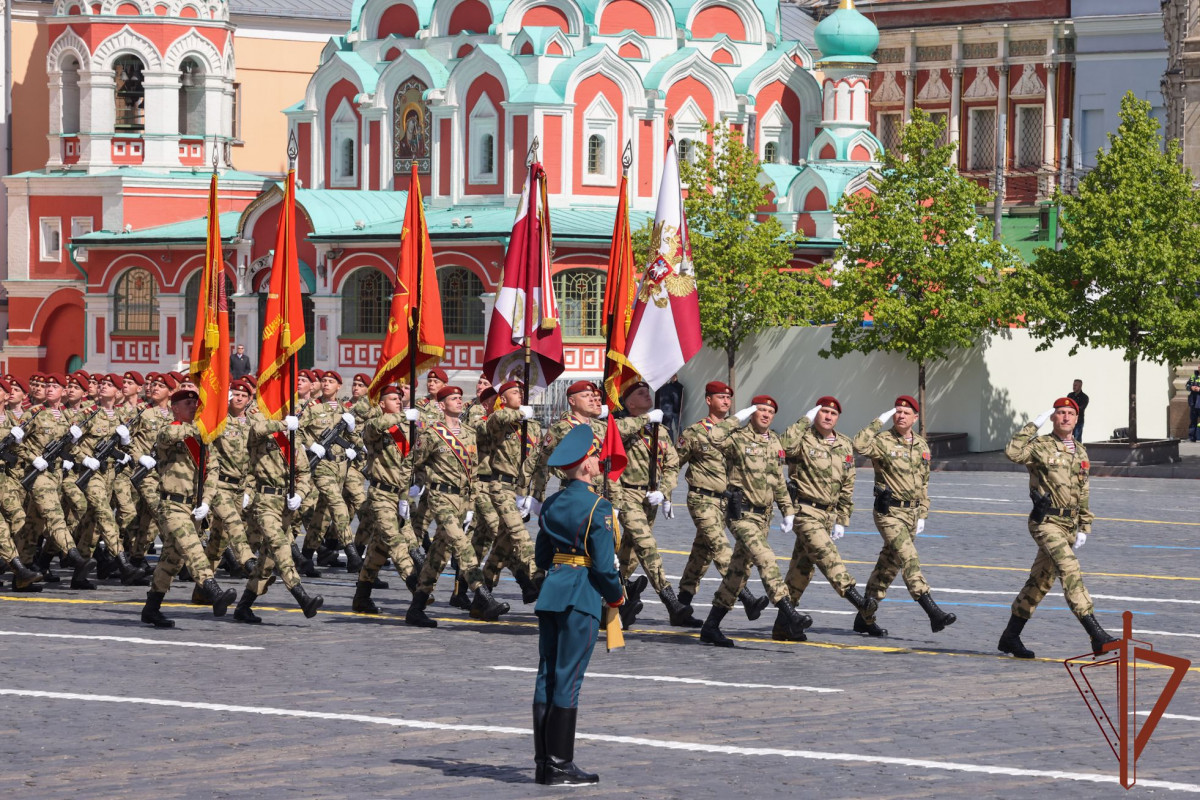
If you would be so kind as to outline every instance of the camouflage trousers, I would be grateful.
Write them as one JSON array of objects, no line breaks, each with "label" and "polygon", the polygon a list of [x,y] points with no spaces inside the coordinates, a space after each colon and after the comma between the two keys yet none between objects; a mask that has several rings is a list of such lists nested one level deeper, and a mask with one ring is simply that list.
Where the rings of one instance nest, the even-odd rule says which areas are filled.
[{"label": "camouflage trousers", "polygon": [[[923,576],[915,543],[916,510],[895,508],[887,515],[873,514],[875,524],[884,541],[875,566],[867,582],[865,595],[867,599],[874,598],[881,602],[897,574],[901,574],[912,600],[931,591]],[[864,613],[864,620],[869,623],[874,621],[874,614],[868,619]]]},{"label": "camouflage trousers", "polygon": [[757,567],[771,604],[777,604],[788,595],[773,552],[767,542],[770,520],[769,515],[745,512],[740,519],[730,522],[729,528],[735,539],[735,544],[729,566],[712,603],[725,609],[732,609],[741,591],[746,587],[751,566]]},{"label": "camouflage trousers", "polygon": [[451,555],[456,556],[461,570],[470,589],[474,590],[483,584],[483,574],[461,523],[469,502],[465,496],[427,490],[429,512],[436,522],[436,531],[418,581],[418,591],[432,594],[442,570]]},{"label": "camouflage trousers", "polygon": [[39,539],[43,536],[49,541],[49,551],[65,554],[75,546],[64,516],[61,495],[61,473],[52,466],[38,475],[28,493],[26,501],[26,525],[18,535],[16,544],[23,562],[31,563],[36,553]]},{"label": "camouflage trousers", "polygon": [[490,586],[494,586],[498,580],[501,569],[506,567],[515,574],[532,577],[538,573],[534,560],[534,546],[517,505],[517,495],[515,485],[497,480],[491,484],[490,502],[498,518],[499,532],[484,569],[485,578]]},{"label": "camouflage trousers", "polygon": [[[131,466],[127,465],[115,472],[113,480],[112,496],[115,507],[114,512],[119,530],[125,543],[129,542],[134,533],[134,529],[138,516],[137,494],[129,479]],[[132,462],[132,466],[136,468],[136,462]]]},{"label": "camouflage trousers", "polygon": [[1068,606],[1077,617],[1083,617],[1095,612],[1093,602],[1084,584],[1081,570],[1073,547],[1077,537],[1073,524],[1063,525],[1048,518],[1040,524],[1029,521],[1028,526],[1031,535],[1038,545],[1038,551],[1025,584],[1013,603],[1011,610],[1013,615],[1026,619],[1030,619],[1038,605],[1052,587],[1056,578],[1060,579]]},{"label": "camouflage trousers", "polygon": [[79,548],[82,554],[89,557],[102,538],[106,543],[109,553],[115,556],[124,550],[119,526],[111,502],[112,492],[115,475],[111,465],[107,470],[95,473],[89,479],[84,492],[87,502],[87,508],[80,523]]},{"label": "camouflage trousers", "polygon": [[814,567],[818,567],[841,598],[849,590],[857,584],[844,565],[837,547],[829,534],[835,519],[834,515],[822,513],[821,517],[809,516],[803,510],[795,516],[796,541],[785,580],[792,603],[797,603],[810,582],[814,573]]},{"label": "camouflage trousers", "polygon": [[410,523],[419,542],[423,543],[428,533],[429,522],[431,517],[429,506],[429,492],[425,490],[411,506]]},{"label": "camouflage trousers", "polygon": [[161,503],[159,477],[152,469],[135,488],[142,501],[134,534],[129,548],[131,557],[141,557],[146,554],[150,546],[160,533],[157,512]]},{"label": "camouflage trousers", "polygon": [[18,480],[10,475],[6,469],[0,472],[0,558],[7,562],[18,555],[18,542],[26,523],[26,514],[24,508],[24,490],[20,485]]},{"label": "camouflage trousers", "polygon": [[68,527],[71,531],[77,547],[83,546],[81,523],[88,510],[88,500],[84,493],[74,482],[78,474],[72,471],[63,473],[61,487],[64,518]]},{"label": "camouflage trousers", "polygon": [[248,581],[246,587],[258,595],[264,594],[274,579],[273,574],[277,567],[284,585],[290,589],[301,584],[301,580],[292,558],[292,545],[294,540],[291,525],[295,513],[287,510],[284,496],[280,494],[267,494],[259,490],[248,510],[253,520],[251,538],[261,537],[258,568]]},{"label": "camouflage trousers", "polygon": [[[652,588],[659,593],[669,586],[662,566],[662,562],[653,533],[653,523],[659,507],[649,505],[645,498],[645,490],[613,486],[613,506],[620,511],[619,519],[622,531],[621,542],[618,549],[621,580],[628,580],[640,562]],[[638,560],[632,559],[635,552]]]},{"label": "camouflage trousers", "polygon": [[360,521],[359,532],[366,531],[366,551],[357,581],[374,583],[380,571],[390,558],[400,578],[408,578],[415,566],[410,551],[419,545],[405,521],[399,516],[398,505],[405,495],[386,491],[376,485],[368,490],[363,510],[370,510],[364,514],[365,520]]},{"label": "camouflage trousers", "polygon": [[205,548],[205,555],[214,566],[219,560],[226,547],[231,548],[237,562],[240,566],[254,556],[249,544],[246,524],[243,515],[243,488],[219,481],[211,505],[211,527],[209,540]]},{"label": "camouflage trousers", "polygon": [[[353,520],[365,503],[367,496],[367,491],[364,474],[358,465],[361,459],[349,465],[341,496],[346,506],[348,518]],[[364,531],[364,524],[360,516],[359,525],[354,536],[354,544],[366,547],[369,537],[369,531]]]},{"label": "camouflage trousers", "polygon": [[500,531],[500,518],[492,502],[490,491],[494,481],[479,479],[479,490],[476,495],[473,508],[474,514],[470,532],[471,544],[477,560],[482,563],[485,557],[491,550]]},{"label": "camouflage trousers", "polygon": [[193,504],[173,501],[164,499],[160,505],[158,521],[163,538],[163,549],[151,579],[151,590],[165,594],[169,591],[174,578],[186,564],[195,583],[199,586],[206,580],[213,578],[214,574],[204,552],[199,533],[199,525],[192,515]]},{"label": "camouflage trousers", "polygon": [[727,572],[732,552],[725,531],[725,505],[724,500],[689,491],[687,498],[687,507],[696,529],[695,537],[679,583],[680,594],[686,592],[694,596],[698,592],[701,580],[706,573],[710,564],[716,567],[718,573],[723,577]]},{"label": "camouflage trousers", "polygon": [[344,459],[338,463],[323,459],[313,472],[313,482],[318,498],[307,526],[307,535],[305,541],[305,548],[316,548],[323,542],[332,525],[332,533],[341,549],[348,546],[353,540],[348,511],[342,495],[347,473],[347,463]]}]

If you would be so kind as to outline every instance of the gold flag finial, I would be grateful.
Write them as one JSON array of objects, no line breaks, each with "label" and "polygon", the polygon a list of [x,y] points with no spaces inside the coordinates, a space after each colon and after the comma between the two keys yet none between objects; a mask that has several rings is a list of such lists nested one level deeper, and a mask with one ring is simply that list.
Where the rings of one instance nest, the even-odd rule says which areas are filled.
[{"label": "gold flag finial", "polygon": [[855,10],[854,0],[840,0],[839,9],[846,9]]}]

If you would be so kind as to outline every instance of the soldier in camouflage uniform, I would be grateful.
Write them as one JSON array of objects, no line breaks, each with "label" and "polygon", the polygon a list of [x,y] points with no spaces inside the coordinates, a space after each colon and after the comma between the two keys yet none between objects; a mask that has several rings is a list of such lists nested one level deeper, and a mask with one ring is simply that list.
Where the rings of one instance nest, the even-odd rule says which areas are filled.
[{"label": "soldier in camouflage uniform", "polygon": [[305,542],[305,553],[320,544],[328,531],[332,530],[338,548],[345,552],[347,559],[346,572],[356,573],[362,568],[362,560],[353,546],[350,519],[342,494],[348,471],[348,463],[358,457],[353,447],[345,447],[337,441],[332,442],[327,450],[317,441],[341,422],[348,434],[353,434],[356,424],[355,416],[343,407],[339,398],[342,380],[337,371],[324,371],[320,383],[320,400],[311,404],[301,416],[301,429],[310,451],[318,460],[312,476],[318,499],[308,526],[308,535]]},{"label": "soldier in camouflage uniform", "polygon": [[[726,458],[730,495],[728,513],[730,530],[736,542],[730,565],[714,598],[711,610],[701,629],[700,641],[720,647],[733,647],[734,643],[720,631],[720,622],[733,606],[748,578],[751,564],[757,567],[769,597],[779,612],[773,630],[773,639],[804,642],[804,630],[812,625],[812,618],[795,610],[767,540],[772,503],[777,504],[783,517],[781,529],[785,534],[793,529],[794,513],[783,475],[783,445],[770,426],[779,405],[769,394],[753,397],[752,405],[714,427],[710,439]],[[748,419],[751,425],[738,427]]]},{"label": "soldier in camouflage uniform", "polygon": [[[126,551],[133,535],[138,516],[137,493],[130,481],[130,474],[138,465],[131,446],[123,449],[134,459],[128,464],[117,466],[113,476],[112,495],[116,520]],[[116,407],[123,414],[132,435],[136,435],[140,422],[140,417],[143,407],[140,401],[140,394],[146,381],[140,372],[130,370],[122,374],[121,394]]]},{"label": "soldier in camouflage uniform", "polygon": [[[509,610],[508,604],[497,602],[483,580],[483,574],[464,529],[470,525],[474,515],[473,507],[479,487],[474,478],[478,456],[474,431],[461,416],[463,402],[461,388],[445,385],[436,396],[444,410],[445,420],[422,428],[412,455],[411,468],[416,471],[424,467],[429,510],[437,524],[436,533],[419,576],[412,603],[406,614],[406,623],[421,627],[436,627],[436,622],[428,617],[424,611],[443,567],[451,553],[455,555],[470,589],[476,592],[470,610],[471,617],[492,621]],[[415,498],[422,487],[413,486],[408,497]],[[408,515],[405,507],[401,516]]]},{"label": "soldier in camouflage uniform", "polygon": [[817,400],[817,405],[786,430],[782,438],[789,473],[788,488],[797,511],[795,523],[796,543],[785,580],[793,603],[797,604],[814,573],[814,566],[819,568],[839,596],[846,598],[859,611],[873,616],[878,602],[863,597],[841,559],[835,541],[843,536],[853,509],[853,492],[856,475],[852,441],[834,430],[842,409],[836,398],[825,396]]},{"label": "soldier in camouflage uniform", "polygon": [[160,502],[159,480],[154,452],[159,432],[173,421],[173,416],[169,406],[170,396],[177,384],[170,375],[155,372],[147,374],[146,381],[148,404],[141,412],[136,425],[132,428],[133,438],[130,453],[142,469],[136,471],[145,473],[144,477],[133,485],[140,498],[139,513],[129,543],[130,558],[135,564],[144,558],[154,540],[159,535],[157,512]]},{"label": "soldier in camouflage uniform", "polygon": [[[13,572],[13,589],[17,591],[40,591],[41,587],[32,586],[42,577],[38,571],[22,562],[17,545],[17,538],[27,522],[24,509],[25,493],[19,482],[21,475],[19,471],[20,460],[18,454],[20,444],[26,433],[20,424],[29,417],[19,408],[4,407],[0,412],[0,440],[12,438],[13,443],[7,450],[5,459],[0,461],[0,574],[7,569]],[[11,402],[13,394],[23,395],[23,390],[15,379],[0,382],[6,402]]]},{"label": "soldier in camouflage uniform", "polygon": [[[732,388],[719,380],[707,383],[705,397],[709,410],[708,416],[683,431],[678,442],[678,452],[681,466],[688,465],[687,481],[688,485],[687,507],[696,529],[694,540],[679,585],[679,601],[684,605],[690,605],[710,564],[714,565],[722,577],[726,574],[732,551],[725,534],[727,476],[724,455],[712,444],[711,431],[715,426],[727,419],[732,399]],[[747,586],[738,594],[750,621],[757,620],[769,602],[767,597],[754,597]]]},{"label": "soldier in camouflage uniform", "polygon": [[[362,432],[368,419],[367,412],[371,411],[371,405],[366,392],[372,379],[364,373],[358,373],[353,376],[350,401],[345,404],[345,409],[355,416],[355,432],[348,438],[356,444],[356,458],[348,463],[347,475],[343,488],[343,500],[346,505],[348,518],[352,519],[359,515],[359,511],[366,501],[366,450],[362,438]],[[365,554],[368,535],[363,530],[363,521],[360,517],[359,529],[355,531],[354,542],[361,555]]]},{"label": "soldier in camouflage uniform", "polygon": [[[88,509],[88,502],[83,492],[70,477],[74,474],[76,460],[82,457],[83,452],[73,447],[71,455],[63,458],[64,477],[61,488],[65,519],[81,552],[87,555],[86,546],[81,539],[83,532],[81,522]],[[63,395],[63,412],[71,423],[86,431],[93,408],[87,397],[87,389],[92,377],[86,372],[80,370],[67,375],[67,383]]]},{"label": "soldier in camouflage uniform", "polygon": [[249,433],[251,424],[245,413],[251,401],[252,390],[249,384],[240,378],[230,383],[228,417],[221,435],[212,442],[211,447],[215,473],[215,484],[211,502],[213,517],[209,540],[205,548],[205,554],[214,568],[225,552],[230,552],[234,567],[240,568],[241,575],[248,576],[257,568],[257,560],[250,546],[243,514],[250,501],[250,494],[253,490],[250,472]]},{"label": "soldier in camouflage uniform", "polygon": [[[1075,550],[1082,546],[1090,533],[1094,516],[1090,509],[1088,454],[1082,443],[1074,441],[1073,434],[1080,410],[1072,398],[1058,398],[1053,406],[1015,434],[1004,450],[1008,458],[1027,467],[1034,508],[1029,517],[1028,530],[1039,548],[1025,585],[1012,603],[1010,620],[998,644],[998,649],[1020,658],[1034,658],[1034,652],[1027,649],[1020,639],[1021,631],[1058,577],[1067,602],[1089,635],[1094,653],[1101,653],[1105,644],[1114,640],[1095,619],[1092,600],[1085,586]],[[1049,418],[1053,423],[1052,433],[1039,437],[1036,432]]]},{"label": "soldier in camouflage uniform", "polygon": [[[428,372],[426,377],[427,397],[416,399],[415,408],[419,411],[418,428],[424,428],[445,419],[441,405],[436,396],[448,383],[448,375],[441,367],[435,367]],[[418,497],[413,505],[411,522],[415,535],[428,547],[428,495],[423,493]],[[414,479],[417,484],[424,485],[424,475],[419,469]]]},{"label": "soldier in camouflage uniform", "polygon": [[[486,374],[480,374],[477,380],[475,397],[465,405],[463,415],[469,422],[474,423],[480,419],[488,416],[490,400],[485,400],[484,392],[492,387],[491,381]],[[493,391],[489,397],[493,398],[496,396],[497,392]]]},{"label": "soldier in camouflage uniform", "polygon": [[[866,586],[866,598],[882,601],[896,574],[901,573],[910,594],[928,615],[933,632],[939,632],[956,621],[956,615],[941,610],[934,601],[921,569],[914,538],[923,531],[929,512],[928,484],[930,469],[930,450],[926,440],[912,430],[919,414],[919,406],[911,396],[900,396],[893,407],[853,437],[853,446],[856,452],[871,459],[875,475],[873,520],[885,542]],[[873,614],[861,610],[854,620],[854,631],[872,636],[884,636],[888,632],[876,624]],[[881,427],[891,419],[894,426],[885,432]]]},{"label": "soldier in camouflage uniform", "polygon": [[174,622],[161,613],[161,604],[175,577],[186,562],[193,581],[201,588],[212,606],[214,616],[221,617],[236,598],[236,591],[221,589],[204,554],[199,534],[199,524],[208,517],[215,484],[212,474],[211,451],[203,443],[194,420],[199,400],[197,391],[179,388],[170,398],[174,422],[159,431],[155,449],[156,468],[160,479],[159,525],[164,541],[163,552],[154,571],[146,603],[141,613],[142,622],[161,628],[174,626]]}]

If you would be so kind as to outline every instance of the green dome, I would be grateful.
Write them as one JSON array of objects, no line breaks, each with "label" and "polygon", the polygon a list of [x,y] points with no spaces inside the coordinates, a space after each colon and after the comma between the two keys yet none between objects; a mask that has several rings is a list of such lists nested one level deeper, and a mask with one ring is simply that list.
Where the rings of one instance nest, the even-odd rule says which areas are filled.
[{"label": "green dome", "polygon": [[815,42],[821,53],[821,62],[860,63],[875,63],[872,55],[878,47],[879,33],[875,25],[861,13],[854,8],[853,0],[842,0],[840,7],[817,25],[814,32]]}]

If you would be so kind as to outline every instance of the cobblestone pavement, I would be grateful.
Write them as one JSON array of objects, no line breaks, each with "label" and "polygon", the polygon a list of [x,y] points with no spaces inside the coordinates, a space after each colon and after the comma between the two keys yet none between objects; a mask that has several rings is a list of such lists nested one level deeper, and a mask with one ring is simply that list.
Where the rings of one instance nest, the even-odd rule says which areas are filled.
[{"label": "cobblestone pavement", "polygon": [[[138,623],[144,590],[108,585],[88,594],[52,588],[37,596],[0,592],[0,787],[5,797],[52,798],[520,798],[564,795],[564,791],[533,785],[529,711],[537,644],[535,618],[510,579],[497,590],[515,609],[499,623],[478,623],[446,605],[451,580],[439,584],[435,631],[407,628],[401,620],[408,594],[393,572],[391,589],[374,592],[386,615],[376,618],[349,613],[354,576],[334,571],[305,584],[326,596],[325,610],[305,621],[278,584],[262,600],[263,626],[244,626],[187,604],[191,589],[177,585],[164,608],[179,627],[161,632]],[[1018,662],[994,650],[1036,548],[1024,528],[1028,502],[1023,475],[992,473],[938,473],[930,488],[934,510],[918,548],[936,598],[959,622],[937,635],[901,585],[895,585],[878,618],[892,635],[873,641],[851,633],[852,609],[818,578],[800,604],[816,621],[805,644],[771,642],[772,609],[752,624],[735,608],[724,624],[739,646],[728,651],[699,645],[694,631],[669,628],[663,607],[647,593],[646,612],[620,654],[597,649],[582,696],[577,761],[602,775],[599,787],[570,790],[572,796],[609,798],[1122,797],[1116,762],[1060,662],[1088,650],[1088,639],[1056,590],[1024,632],[1038,659]],[[1200,517],[1189,504],[1190,481],[1094,479],[1095,530],[1080,554],[1101,623],[1117,635],[1124,609],[1133,612],[1134,630],[1162,651],[1200,661]],[[1199,793],[1200,665],[1189,673],[1139,763],[1140,783],[1129,796]],[[861,474],[857,509],[840,548],[861,587],[881,544],[870,523],[870,471]],[[668,575],[677,581],[692,535],[680,490],[675,521],[660,521],[657,531]],[[1139,708],[1148,711],[1168,672],[1139,668]],[[694,605],[702,618],[717,584],[712,571]],[[780,558],[789,556],[792,542],[775,527],[770,540]],[[1115,677],[1100,694],[1115,699]]]}]

